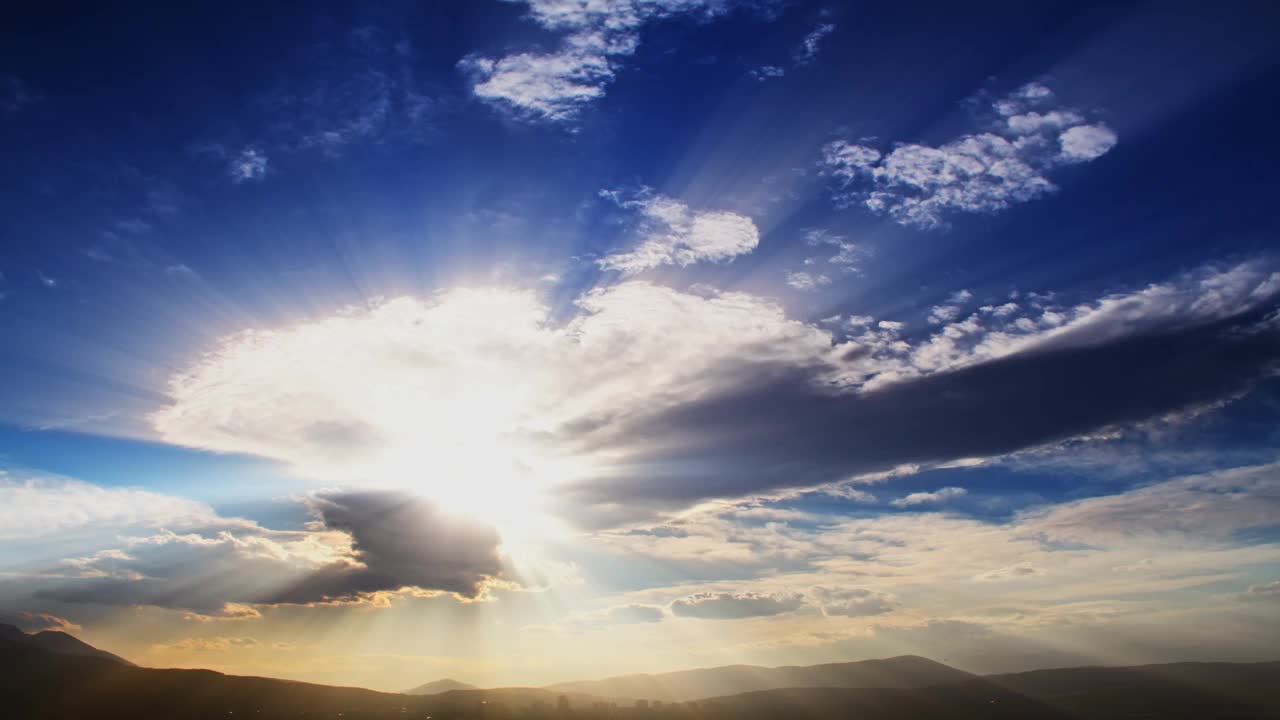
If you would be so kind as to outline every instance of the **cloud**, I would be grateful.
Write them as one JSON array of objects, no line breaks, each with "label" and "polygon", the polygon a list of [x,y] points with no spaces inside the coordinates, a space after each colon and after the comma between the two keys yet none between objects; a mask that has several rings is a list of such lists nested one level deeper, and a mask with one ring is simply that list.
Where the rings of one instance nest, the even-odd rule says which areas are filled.
[{"label": "cloud", "polygon": [[458,289],[429,299],[399,298],[275,330],[251,330],[229,337],[170,382],[171,404],[152,418],[162,439],[182,445],[275,458],[313,481],[410,486],[448,506],[485,514],[504,510],[517,520],[534,509],[549,509],[590,524],[619,523],[712,499],[839,482],[858,475],[1008,453],[1235,398],[1274,370],[1280,346],[1272,320],[1280,279],[1264,262],[1205,269],[1162,283],[1067,306],[1024,297],[1015,313],[975,312],[911,337],[900,321],[833,322],[821,327],[788,319],[777,304],[747,293],[724,292],[706,297],[632,280],[580,296],[574,316],[557,322],[532,292]]},{"label": "cloud", "polygon": [[675,616],[702,619],[735,619],[772,616],[795,611],[804,606],[804,599],[801,595],[750,593],[706,592],[692,595],[672,602],[670,606],[671,611]]},{"label": "cloud", "polygon": [[0,612],[0,623],[15,626],[28,633],[34,633],[46,631],[56,631],[70,633],[78,632],[83,629],[80,625],[61,617],[46,613],[37,613],[21,611],[16,613]]},{"label": "cloud", "polygon": [[786,73],[785,68],[775,65],[764,65],[750,71],[750,76],[759,82],[763,82],[772,78],[783,77]]},{"label": "cloud", "polygon": [[1001,581],[1022,578],[1032,577],[1044,574],[1042,570],[1028,563],[1017,564],[991,570],[983,573],[975,577],[975,580],[982,581]]},{"label": "cloud", "polygon": [[[257,619],[261,614],[254,606],[368,601],[379,593],[403,591],[452,594],[460,598],[477,598],[506,575],[498,533],[488,525],[444,513],[432,502],[406,492],[371,490],[314,494],[305,499],[316,520],[304,531],[269,530],[247,520],[219,517],[207,512],[193,518],[173,513],[148,494],[128,496],[135,513],[148,516],[143,520],[99,508],[97,516],[78,519],[98,527],[135,528],[108,540],[98,537],[95,542],[115,545],[76,557],[70,557],[30,578],[34,597],[40,601],[107,606],[154,606],[186,611],[191,619],[204,621]],[[78,484],[79,494],[99,500],[98,507],[127,498],[112,498],[110,491],[87,492]],[[22,505],[35,515],[42,508],[39,501]],[[187,526],[184,531],[148,528]]]},{"label": "cloud", "polygon": [[302,603],[347,598],[380,591],[394,591],[409,587],[453,593],[461,597],[474,598],[481,594],[486,583],[504,575],[500,537],[493,527],[465,518],[451,516],[441,511],[433,502],[404,492],[368,491],[314,495],[309,504],[325,528],[347,534],[351,539],[350,561],[332,563],[272,596],[272,602]]},{"label": "cloud", "polygon": [[799,66],[812,64],[816,60],[823,39],[836,30],[836,26],[831,23],[821,23],[804,38],[801,47],[795,54],[794,61]]},{"label": "cloud", "polygon": [[251,146],[243,149],[230,158],[228,162],[227,171],[233,182],[238,183],[249,181],[260,181],[265,178],[268,165],[268,159],[263,153]]},{"label": "cloud", "polygon": [[1280,515],[1280,469],[1272,464],[1212,472],[1159,483],[1122,494],[1085,499],[1030,514],[1023,519],[1024,526],[1030,531],[1052,540],[1090,543],[1121,538],[1134,542],[1157,536],[1177,535],[1226,537],[1242,530],[1273,526]]},{"label": "cloud", "polygon": [[612,624],[649,623],[659,622],[665,617],[665,613],[661,607],[637,604],[629,604],[608,609],[605,614],[605,619]]},{"label": "cloud", "polygon": [[887,153],[865,144],[837,141],[826,145],[821,165],[836,183],[833,196],[838,205],[861,204],[874,212],[887,214],[899,224],[927,229],[945,227],[947,216],[954,213],[989,213],[1027,202],[1057,189],[1047,175],[1062,165],[1091,161],[1110,151],[1118,141],[1115,132],[1101,123],[1086,124],[1084,115],[1073,109],[1051,107],[1055,97],[1047,87],[1033,82],[992,104],[1001,119],[984,132],[968,134],[938,146],[903,142]]},{"label": "cloud", "polygon": [[634,54],[640,42],[640,31],[645,24],[653,20],[684,14],[712,17],[727,12],[728,4],[717,0],[619,0],[606,2],[569,0],[523,0],[529,6],[529,18],[546,30],[563,33],[559,48],[552,52],[524,52],[494,58],[472,53],[459,62],[459,67],[470,79],[473,95],[521,119],[554,123],[572,122],[586,105],[604,96],[607,88],[614,80],[621,60]]},{"label": "cloud", "polygon": [[830,277],[823,275],[815,275],[803,271],[788,273],[786,279],[786,284],[796,290],[803,291],[814,291],[824,286],[830,285],[832,281]]},{"label": "cloud", "polygon": [[135,527],[157,527],[188,528],[206,526],[218,520],[214,511],[203,503],[133,488],[105,488],[71,479],[44,475],[15,474],[11,471],[0,470],[0,539],[11,540],[46,538],[57,535]]},{"label": "cloud", "polygon": [[892,501],[891,505],[898,507],[912,507],[916,506],[942,503],[948,500],[967,495],[967,490],[959,487],[945,487],[933,492],[916,492]]},{"label": "cloud", "polygon": [[1280,603],[1280,580],[1267,583],[1251,586],[1237,596],[1240,600],[1253,602],[1255,601]]},{"label": "cloud", "polygon": [[804,238],[807,245],[817,248],[828,246],[836,248],[836,252],[827,259],[828,263],[840,266],[841,271],[847,273],[858,272],[860,264],[870,252],[857,244],[849,241],[843,236],[834,234],[826,230],[816,229],[806,232]]},{"label": "cloud", "polygon": [[191,652],[226,652],[231,650],[257,647],[261,644],[253,637],[230,637],[214,636],[208,637],[187,638],[174,643],[156,645],[155,649],[162,651]]},{"label": "cloud", "polygon": [[1071,127],[1061,133],[1059,140],[1061,147],[1061,157],[1068,162],[1086,162],[1097,158],[1110,151],[1116,145],[1118,138],[1114,131],[1104,125],[1096,124],[1094,125],[1082,125]]},{"label": "cloud", "polygon": [[727,261],[754,250],[759,245],[759,230],[749,217],[726,211],[695,211],[677,200],[645,190],[632,199],[623,200],[620,191],[603,191],[602,195],[618,202],[621,207],[638,212],[639,218],[638,243],[629,251],[611,253],[596,263],[605,270],[618,270],[625,274],[632,274],[664,265],[684,267],[701,261],[716,262]]},{"label": "cloud", "polygon": [[880,615],[894,611],[901,604],[893,595],[861,588],[835,589],[817,587],[812,590],[813,601],[826,616],[861,617]]}]

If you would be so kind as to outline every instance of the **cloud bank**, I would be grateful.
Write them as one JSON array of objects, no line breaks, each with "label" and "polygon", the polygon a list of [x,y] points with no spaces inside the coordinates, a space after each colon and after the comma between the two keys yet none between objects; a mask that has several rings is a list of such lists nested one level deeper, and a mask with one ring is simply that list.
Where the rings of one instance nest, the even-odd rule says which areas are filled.
[{"label": "cloud bank", "polygon": [[557,325],[533,294],[513,291],[453,291],[429,300],[403,298],[284,329],[240,333],[171,382],[172,405],[154,416],[156,429],[169,442],[220,451],[250,453],[283,460],[302,475],[329,482],[363,482],[412,488],[443,501],[453,496],[482,507],[512,496],[541,502],[577,520],[610,523],[712,499],[822,484],[906,466],[994,456],[1229,400],[1275,371],[1280,345],[1273,318],[1280,277],[1264,263],[1204,269],[1158,284],[1064,307],[1038,297],[976,307],[970,295],[954,294],[955,312],[932,313],[933,323],[833,317],[825,328],[789,319],[776,304],[744,292],[698,296],[632,280],[579,297],[577,317]]}]

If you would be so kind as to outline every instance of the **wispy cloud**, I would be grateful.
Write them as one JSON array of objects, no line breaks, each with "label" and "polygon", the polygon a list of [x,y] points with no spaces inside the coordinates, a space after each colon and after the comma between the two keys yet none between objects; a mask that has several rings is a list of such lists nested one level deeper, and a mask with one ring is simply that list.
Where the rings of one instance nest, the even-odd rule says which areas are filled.
[{"label": "wispy cloud", "polygon": [[607,255],[596,263],[603,269],[620,271],[625,274],[632,274],[664,265],[686,266],[699,262],[726,261],[755,250],[759,242],[759,232],[752,219],[736,213],[724,211],[697,211],[674,199],[645,189],[631,196],[619,191],[602,191],[602,196],[611,199],[625,209],[637,212],[639,216],[636,244],[631,249]]},{"label": "wispy cloud", "polygon": [[892,501],[891,504],[896,507],[912,507],[924,505],[937,505],[952,499],[962,497],[968,494],[966,489],[959,487],[946,487],[936,491],[911,493],[903,497]]},{"label": "wispy cloud", "polygon": [[803,40],[801,46],[795,53],[794,62],[801,66],[811,64],[816,60],[823,40],[837,28],[834,24],[824,22],[815,27]]},{"label": "wispy cloud", "polygon": [[944,228],[951,213],[993,212],[1040,197],[1057,189],[1047,176],[1061,166],[1094,160],[1110,151],[1118,141],[1115,132],[1103,123],[1090,123],[1079,110],[1057,107],[1055,96],[1047,86],[1032,82],[991,105],[998,118],[983,132],[966,135],[938,146],[904,143],[887,152],[866,144],[838,141],[827,144],[821,164],[836,182],[832,197],[840,205],[860,204],[874,212],[887,214],[900,224],[927,229]]}]

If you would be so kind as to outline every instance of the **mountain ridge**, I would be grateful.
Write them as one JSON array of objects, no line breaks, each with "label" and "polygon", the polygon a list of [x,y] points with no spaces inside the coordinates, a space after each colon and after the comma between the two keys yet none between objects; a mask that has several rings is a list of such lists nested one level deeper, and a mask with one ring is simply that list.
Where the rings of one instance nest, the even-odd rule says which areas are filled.
[{"label": "mountain ridge", "polygon": [[890,658],[804,666],[794,665],[775,667],[732,665],[655,674],[629,674],[588,681],[573,681],[545,686],[548,690],[580,692],[598,696],[682,702],[741,693],[792,687],[897,688],[916,688],[974,679],[975,675],[920,656],[904,655]]},{"label": "mountain ridge", "polygon": [[444,678],[433,681],[402,691],[405,695],[433,695],[458,690],[475,690],[482,689],[477,686],[449,678]]},{"label": "mountain ridge", "polygon": [[121,657],[93,646],[65,632],[52,630],[46,630],[30,634],[13,625],[0,624],[0,644],[12,644],[28,646],[59,654],[92,657],[108,660],[133,667],[133,663]]}]

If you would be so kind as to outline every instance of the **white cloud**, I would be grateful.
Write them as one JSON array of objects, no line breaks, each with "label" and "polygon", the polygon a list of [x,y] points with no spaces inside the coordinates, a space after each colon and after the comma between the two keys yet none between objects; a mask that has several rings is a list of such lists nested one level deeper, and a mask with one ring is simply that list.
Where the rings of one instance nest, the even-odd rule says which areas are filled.
[{"label": "white cloud", "polygon": [[238,183],[249,181],[259,181],[265,178],[268,165],[268,159],[265,154],[252,147],[246,147],[230,158],[228,162],[227,171],[233,182]]},{"label": "white cloud", "polygon": [[617,201],[624,208],[638,212],[640,219],[637,242],[632,249],[607,255],[598,261],[600,268],[632,274],[664,265],[686,266],[703,261],[715,262],[726,261],[755,250],[759,243],[759,230],[749,217],[726,211],[695,211],[676,199],[644,191],[633,199],[623,200],[617,191],[604,191],[603,195]]},{"label": "white cloud", "polygon": [[861,588],[850,588],[834,589],[819,587],[812,589],[813,602],[826,616],[861,617],[880,615],[891,612],[899,607],[900,603],[893,595]]},{"label": "white cloud", "polygon": [[[1054,100],[1050,90],[1033,82],[992,104],[1003,120],[986,132],[965,135],[936,147],[913,143],[900,144],[886,154],[868,145],[838,140],[826,146],[822,165],[838,184],[833,198],[841,205],[860,203],[872,211],[887,214],[900,224],[928,229],[946,226],[946,215],[957,212],[971,213],[994,212],[1038,197],[1057,189],[1046,175],[1062,164],[1092,161],[1109,151],[1117,142],[1117,135],[1103,124],[1085,124],[1085,116],[1073,109],[1044,107]],[[1060,145],[1062,151],[1054,152],[1053,145]]]},{"label": "white cloud", "polygon": [[1117,142],[1118,138],[1115,132],[1103,124],[1081,125],[1069,128],[1060,134],[1059,139],[1063,159],[1070,162],[1083,162],[1095,159],[1111,150]]},{"label": "white cloud", "polygon": [[673,601],[670,606],[672,614],[678,617],[722,620],[772,616],[795,611],[804,606],[805,600],[802,595],[781,593],[771,594],[751,592],[741,593],[719,592],[703,592]]},{"label": "white cloud", "polygon": [[804,238],[807,245],[817,248],[827,246],[835,248],[836,252],[827,258],[828,263],[840,266],[841,273],[859,273],[861,262],[870,254],[868,250],[840,235],[835,234],[823,229],[815,229],[806,232]]},{"label": "white cloud", "polygon": [[106,529],[171,527],[176,528],[204,526],[217,521],[218,517],[208,506],[194,501],[133,488],[105,488],[72,479],[42,475],[21,475],[0,469],[0,538],[11,540],[41,538],[80,531],[99,531]]},{"label": "white cloud", "polygon": [[783,77],[786,73],[785,68],[774,65],[764,65],[750,71],[751,77],[759,82],[763,82],[772,78]]},{"label": "white cloud", "polygon": [[967,495],[967,490],[959,487],[945,487],[933,492],[916,492],[892,501],[891,504],[896,507],[910,507],[943,503],[949,500]]},{"label": "white cloud", "polygon": [[474,54],[463,59],[458,65],[470,78],[475,96],[505,109],[522,119],[561,123],[573,121],[587,104],[604,96],[606,87],[614,80],[620,60],[635,53],[640,41],[640,30],[648,21],[680,14],[712,16],[725,12],[728,4],[715,0],[513,0],[528,4],[530,18],[545,29],[564,33],[559,50],[552,52],[528,52],[509,55],[495,59]]},{"label": "white cloud", "polygon": [[793,272],[787,274],[786,281],[787,285],[799,291],[813,291],[831,284],[831,278],[825,275],[816,275],[805,272]]},{"label": "white cloud", "polygon": [[223,452],[242,452],[284,460],[305,476],[335,483],[368,482],[429,488],[441,498],[485,504],[492,500],[492,482],[501,482],[505,494],[519,497],[556,478],[567,480],[585,470],[551,439],[572,440],[573,429],[606,419],[654,411],[735,382],[733,368],[762,363],[804,363],[831,350],[829,333],[785,317],[781,308],[763,299],[733,291],[706,298],[632,280],[579,298],[580,315],[566,325],[553,324],[549,310],[527,291],[458,290],[427,300],[400,298],[286,328],[245,332],[231,337],[170,383],[173,404],[154,415],[155,427],[166,441]]},{"label": "white cloud", "polygon": [[1126,539],[1134,543],[1155,537],[1175,535],[1224,539],[1239,531],[1273,525],[1280,516],[1280,466],[1264,465],[1213,472],[1159,483],[1121,494],[1085,499],[1028,514],[1022,521],[1022,526],[1030,532],[1055,540],[1067,540],[1085,543],[1112,542]]},{"label": "white cloud", "polygon": [[833,23],[821,23],[804,38],[800,49],[796,52],[795,61],[797,65],[808,65],[815,61],[819,52],[822,40],[837,28]]}]

